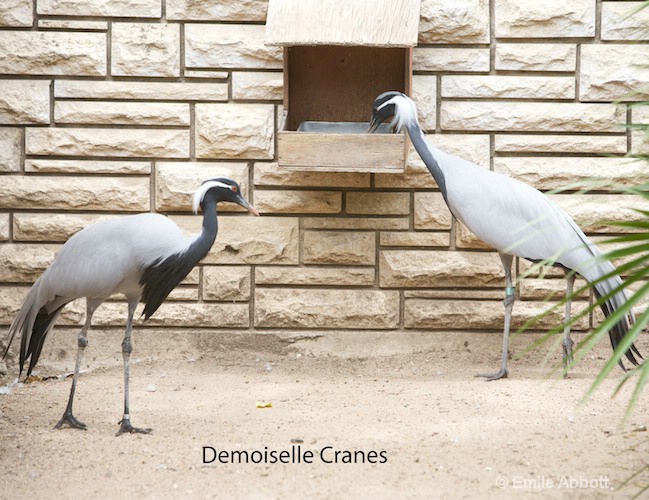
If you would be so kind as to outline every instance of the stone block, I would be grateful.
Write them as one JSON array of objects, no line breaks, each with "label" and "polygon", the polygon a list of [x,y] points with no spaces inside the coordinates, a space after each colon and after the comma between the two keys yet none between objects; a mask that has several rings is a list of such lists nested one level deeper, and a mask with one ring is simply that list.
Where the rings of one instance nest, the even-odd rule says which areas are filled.
[{"label": "stone block", "polygon": [[414,227],[418,230],[424,229],[443,230],[450,230],[452,222],[452,215],[445,202],[441,193],[437,192],[416,192],[414,198]]},{"label": "stone block", "polygon": [[375,270],[371,268],[327,267],[269,267],[256,267],[255,272],[255,282],[256,286],[263,285],[319,286],[371,287],[375,284]]},{"label": "stone block", "polygon": [[4,263],[0,268],[0,281],[7,283],[33,283],[51,263],[54,259],[56,252],[60,249],[60,245],[51,245],[25,244],[7,243],[0,246],[0,261]]},{"label": "stone block", "polygon": [[539,100],[544,99],[575,99],[575,77],[514,76],[450,75],[443,75],[442,80],[442,98],[510,98]]},{"label": "stone block", "polygon": [[380,243],[381,247],[449,247],[449,232],[421,232],[399,231],[380,232]]},{"label": "stone block", "polygon": [[109,214],[91,214],[57,213],[50,212],[46,213],[26,213],[16,212],[13,217],[13,229],[14,241],[21,242],[64,242],[77,232],[97,221],[118,217],[117,215]]},{"label": "stone block", "polygon": [[[186,78],[196,78],[218,80],[228,80],[230,73],[227,71],[210,70],[210,69],[203,70],[185,69],[184,74]],[[227,100],[226,98],[221,100]]]},{"label": "stone block", "polygon": [[180,28],[178,24],[129,23],[115,21],[112,25],[111,61],[111,74],[118,76],[172,77],[180,75]]},{"label": "stone block", "polygon": [[0,54],[4,54],[0,61],[0,73],[7,74],[38,75],[102,76],[106,76],[106,34],[102,33],[31,31],[8,31],[0,31]]},{"label": "stone block", "polygon": [[17,128],[0,128],[0,172],[19,172],[21,165],[21,161],[23,137],[22,129]]},{"label": "stone block", "polygon": [[632,142],[631,153],[638,155],[649,155],[649,133],[645,130],[633,130],[632,133]]},{"label": "stone block", "polygon": [[[219,225],[219,230],[216,241],[207,256],[202,260],[202,264],[230,264],[235,265],[244,264],[297,265],[299,261],[299,220],[295,218],[262,216],[256,217],[243,215],[220,215],[218,219]],[[172,218],[187,234],[197,234],[201,231],[202,218],[198,216],[173,216]]]},{"label": "stone block", "polygon": [[495,33],[498,38],[586,38],[595,36],[596,3],[591,0],[574,0],[567,2],[560,0],[551,0],[531,2],[521,2],[517,0],[495,0]]},{"label": "stone block", "polygon": [[634,101],[643,101],[649,99],[649,91],[647,87],[649,83],[649,68],[646,63],[649,58],[649,45],[643,44],[599,44],[595,45],[583,45],[581,52],[579,95],[580,101],[613,101],[617,100]]},{"label": "stone block", "polygon": [[238,0],[216,1],[172,0],[167,0],[166,7],[166,17],[170,20],[222,21],[233,22],[231,21],[252,22],[265,22],[268,5],[268,0]]},{"label": "stone block", "polygon": [[413,71],[438,71],[449,72],[453,71],[462,72],[489,72],[490,66],[490,54],[488,48],[449,48],[443,47],[415,47],[413,51]]},{"label": "stone block", "polygon": [[79,210],[120,211],[132,212],[137,211],[148,211],[150,207],[149,194],[149,182],[148,178],[130,177],[87,177],[6,175],[0,185],[0,209]]},{"label": "stone block", "polygon": [[[249,328],[249,305],[236,303],[211,303],[165,302],[160,307],[146,323],[140,315],[142,304],[136,309],[134,326],[165,327],[212,328]],[[106,302],[93,314],[93,326],[122,326],[126,323],[127,307],[125,302]]]},{"label": "stone block", "polygon": [[329,214],[334,213],[340,213],[342,209],[342,196],[341,192],[329,191],[287,190],[280,191],[276,190],[255,190],[255,206],[263,213],[304,213],[308,214],[315,213]]},{"label": "stone block", "polygon": [[419,44],[440,43],[457,44],[480,43],[489,43],[490,39],[489,14],[489,0],[458,0],[451,2],[444,0],[422,0],[421,5],[419,31]]},{"label": "stone block", "polygon": [[189,157],[189,130],[144,129],[80,128],[26,128],[26,154],[31,155],[76,156],[131,157],[184,158]]},{"label": "stone block", "polygon": [[572,72],[576,71],[576,62],[577,46],[573,44],[549,43],[508,43],[500,42],[496,46],[495,68],[499,70],[512,71],[539,71]]},{"label": "stone block", "polygon": [[33,14],[33,2],[22,0],[5,0],[0,3],[0,27],[32,27],[34,19]]},{"label": "stone block", "polygon": [[270,289],[258,288],[255,295],[255,326],[261,328],[306,328],[329,329],[335,328],[356,329],[393,329],[399,326],[399,291],[359,290],[285,289],[274,288]]},{"label": "stone block", "polygon": [[405,192],[348,192],[346,195],[346,213],[358,215],[408,215],[410,212],[410,194]]},{"label": "stone block", "polygon": [[6,213],[4,214],[0,214],[0,241],[8,241],[10,236],[10,214]]},{"label": "stone block", "polygon": [[463,224],[456,220],[456,229],[455,234],[456,242],[456,246],[461,249],[471,249],[494,250],[491,246],[482,241]]},{"label": "stone block", "polygon": [[108,22],[104,21],[76,20],[62,19],[38,19],[38,26],[39,30],[63,30],[86,31],[108,31]]},{"label": "stone block", "polygon": [[541,263],[533,263],[525,259],[520,258],[516,258],[518,265],[518,277],[524,279],[529,279],[538,278],[542,279],[551,278],[565,278],[565,272],[562,268],[539,264]]},{"label": "stone block", "polygon": [[[557,301],[566,298],[567,281],[564,279],[549,279],[527,278],[522,280],[517,287],[522,300]],[[587,282],[581,278],[577,278],[574,284],[573,293],[577,294],[572,300],[588,300],[590,293],[587,287]]]},{"label": "stone block", "polygon": [[440,289],[434,290],[420,289],[418,290],[405,290],[403,293],[405,299],[414,298],[436,299],[451,300],[501,300],[504,296],[504,289]]},{"label": "stone block", "polygon": [[283,98],[283,74],[280,72],[254,72],[232,71],[232,98],[236,101],[249,101],[270,100],[281,101]]},{"label": "stone block", "polygon": [[269,46],[265,45],[265,26],[249,24],[185,24],[185,65],[190,68],[251,69],[282,69],[282,61],[283,53],[280,47]]},{"label": "stone block", "polygon": [[622,132],[620,124],[623,120],[621,109],[613,104],[557,103],[525,102],[504,102],[482,101],[478,102],[456,101],[443,101],[441,108],[441,128],[447,130],[503,131],[520,132]]},{"label": "stone block", "polygon": [[41,15],[64,16],[85,16],[108,17],[136,17],[159,18],[162,14],[160,0],[38,0],[37,5],[37,13]]},{"label": "stone block", "polygon": [[615,153],[622,154],[627,152],[627,136],[617,135],[528,135],[507,134],[507,135],[495,135],[495,151],[510,153],[592,153],[600,154]]},{"label": "stone block", "polygon": [[0,124],[48,124],[50,119],[50,88],[51,82],[47,80],[0,80]]},{"label": "stone block", "polygon": [[251,289],[251,271],[249,266],[203,266],[203,298],[207,301],[246,301],[250,299]]},{"label": "stone block", "polygon": [[184,103],[131,102],[81,101],[64,100],[56,102],[54,112],[55,122],[63,124],[119,125],[190,126],[190,112],[189,105]]},{"label": "stone block", "polygon": [[[405,300],[404,320],[406,328],[424,329],[459,330],[497,330],[502,331],[504,322],[504,308],[501,301],[478,300],[413,299]],[[530,326],[530,330],[544,330],[560,326],[564,320],[564,307],[552,309],[553,305],[543,302],[530,302],[516,301],[513,311],[511,327],[512,331],[523,326],[527,321],[537,317],[537,321]],[[589,319],[587,314],[572,326],[572,331],[582,331],[588,329]],[[588,304],[580,303],[573,303],[572,311],[574,315],[586,308]]]},{"label": "stone block", "polygon": [[601,36],[602,40],[630,41],[635,40],[649,40],[649,11],[646,7],[638,10],[643,4],[632,1],[604,1],[602,4],[601,23],[602,29]]},{"label": "stone block", "polygon": [[612,225],[611,222],[620,222],[645,220],[637,210],[649,211],[649,201],[638,196],[611,194],[555,194],[549,196],[570,215],[585,233],[617,233],[630,231],[627,229]]},{"label": "stone block", "polygon": [[196,153],[198,158],[238,159],[272,159],[274,155],[274,119],[275,113],[274,106],[265,104],[196,104]]},{"label": "stone block", "polygon": [[[216,177],[228,177],[239,183],[244,197],[249,200],[248,179],[248,167],[246,163],[171,162],[158,162],[156,168],[156,211],[192,211],[192,195],[205,180]],[[219,212],[224,211],[243,210],[235,204],[229,203],[221,203],[218,207]]]},{"label": "stone block", "polygon": [[412,83],[412,98],[417,104],[418,118],[420,125],[423,130],[435,130],[436,126],[437,106],[437,76],[433,75],[414,75]]},{"label": "stone block", "polygon": [[359,265],[374,265],[376,253],[376,237],[374,232],[326,231],[305,231],[303,237],[303,261],[307,264]]},{"label": "stone block", "polygon": [[595,190],[616,190],[618,185],[635,185],[649,181],[649,170],[644,163],[631,158],[589,157],[495,157],[494,162],[494,170],[527,183],[540,190],[558,189],[562,188]]},{"label": "stone block", "polygon": [[[6,285],[1,287],[0,288],[0,325],[6,326],[10,325],[19,309],[22,302],[29,291],[29,287],[25,286],[12,286]],[[11,353],[9,353],[9,359],[11,359]],[[7,340],[4,337],[3,342]],[[6,345],[2,343],[3,347]]]},{"label": "stone block", "polygon": [[314,218],[304,217],[302,219],[304,229],[322,229],[339,230],[343,229],[364,230],[405,230],[409,228],[409,217],[383,217],[379,218],[375,217],[318,217]]},{"label": "stone block", "polygon": [[320,187],[361,188],[370,188],[370,173],[334,172],[317,172],[295,171],[279,168],[277,163],[257,162],[254,166],[254,182],[256,186],[280,186],[303,187]]},{"label": "stone block", "polygon": [[423,288],[446,287],[499,287],[504,286],[504,273],[501,262],[497,254],[492,252],[445,251],[429,250],[381,250],[379,258],[380,287],[385,288]]},{"label": "stone block", "polygon": [[197,287],[179,286],[171,291],[166,300],[169,301],[178,301],[195,302],[199,299],[198,289]]},{"label": "stone block", "polygon": [[54,86],[54,93],[56,98],[97,99],[116,99],[185,101],[228,101],[228,83],[198,83],[176,82],[137,82],[56,80]]},{"label": "stone block", "polygon": [[87,174],[138,175],[146,175],[151,173],[151,162],[141,161],[73,160],[29,159],[25,161],[25,171],[36,173]]}]

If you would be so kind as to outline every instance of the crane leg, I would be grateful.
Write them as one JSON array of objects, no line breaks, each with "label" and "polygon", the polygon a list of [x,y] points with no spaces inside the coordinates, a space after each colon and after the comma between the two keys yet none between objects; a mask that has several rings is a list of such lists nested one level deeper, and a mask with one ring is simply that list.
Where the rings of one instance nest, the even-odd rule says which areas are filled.
[{"label": "crane leg", "polygon": [[575,280],[575,273],[569,273],[567,277],[567,282],[565,312],[564,332],[563,341],[563,358],[564,378],[568,378],[568,365],[573,362],[573,353],[572,349],[575,343],[571,340],[570,333],[571,305],[572,300],[571,297]]},{"label": "crane leg", "polygon": [[483,377],[488,381],[496,380],[503,378],[507,378],[508,374],[507,368],[508,352],[508,347],[512,312],[515,299],[515,288],[512,281],[511,270],[513,260],[513,256],[505,254],[499,254],[504,267],[506,278],[505,300],[504,298],[505,312],[502,350],[501,367],[498,372],[490,374],[478,374],[477,377]]},{"label": "crane leg", "polygon": [[92,316],[98,304],[86,299],[86,320],[81,330],[78,335],[78,348],[75,366],[75,371],[73,377],[69,398],[66,408],[62,417],[55,426],[56,429],[60,429],[65,424],[77,429],[86,430],[87,426],[74,417],[72,411],[73,403],[82,360],[83,352],[88,343],[87,336],[87,332],[90,326]]},{"label": "crane leg", "polygon": [[122,345],[122,351],[124,363],[124,412],[122,420],[119,421],[120,428],[116,435],[118,436],[124,433],[151,433],[152,429],[148,428],[137,428],[132,426],[130,421],[129,398],[130,355],[132,351],[131,337],[132,329],[132,323],[134,314],[139,298],[133,299],[128,298],[128,316],[125,336]]}]

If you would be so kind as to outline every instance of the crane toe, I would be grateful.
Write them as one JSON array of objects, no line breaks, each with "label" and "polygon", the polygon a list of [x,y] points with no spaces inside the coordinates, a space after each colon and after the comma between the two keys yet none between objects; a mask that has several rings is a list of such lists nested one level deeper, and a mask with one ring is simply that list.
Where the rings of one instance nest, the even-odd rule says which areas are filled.
[{"label": "crane toe", "polygon": [[59,429],[63,427],[66,423],[69,427],[82,430],[87,430],[87,426],[83,423],[76,419],[73,415],[71,411],[66,411],[63,416],[55,426],[55,429]]},{"label": "crane toe", "polygon": [[491,374],[476,374],[475,377],[485,378],[486,381],[491,381],[500,379],[505,378],[507,378],[508,374],[508,372],[505,368],[505,370],[501,369],[499,372]]},{"label": "crane toe", "polygon": [[119,422],[120,428],[116,434],[116,437],[125,433],[133,433],[148,434],[152,433],[152,428],[141,428],[133,427],[128,419],[123,419]]}]

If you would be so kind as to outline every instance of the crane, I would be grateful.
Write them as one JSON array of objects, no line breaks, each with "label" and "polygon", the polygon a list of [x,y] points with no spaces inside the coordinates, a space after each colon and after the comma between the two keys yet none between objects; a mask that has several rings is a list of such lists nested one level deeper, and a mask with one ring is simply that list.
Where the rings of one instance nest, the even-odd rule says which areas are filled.
[{"label": "crane", "polygon": [[39,358],[46,338],[63,308],[74,299],[86,297],[86,320],[78,335],[78,346],[74,374],[67,406],[62,417],[54,428],[60,428],[66,424],[73,428],[85,430],[87,426],[74,417],[72,410],[83,352],[88,343],[87,336],[94,311],[111,295],[118,293],[126,295],[128,306],[126,330],[122,345],[124,368],[124,412],[117,435],[125,433],[150,433],[151,429],[132,427],[129,406],[129,381],[132,323],[136,306],[141,300],[144,304],[143,315],[146,321],[156,311],[168,295],[188,274],[208,252],[215,241],[218,228],[216,207],[218,203],[224,201],[237,203],[255,215],[259,215],[258,210],[245,200],[237,183],[229,178],[219,177],[204,181],[193,196],[193,211],[197,214],[199,206],[203,212],[202,231],[194,237],[185,236],[173,220],[160,214],[144,213],[96,222],[73,235],[62,247],[53,261],[30,289],[10,327],[5,357],[14,338],[18,333],[21,338],[19,357],[20,375],[28,359],[27,377],[31,373]]},{"label": "crane", "polygon": [[[373,104],[369,132],[374,132],[380,124],[391,118],[390,127],[398,132],[405,128],[415,148],[436,182],[451,213],[477,236],[498,251],[505,273],[505,313],[501,365],[499,372],[477,375],[491,381],[508,376],[507,363],[511,316],[515,299],[515,287],[512,280],[511,269],[514,255],[535,262],[548,260],[567,271],[567,285],[566,324],[563,338],[564,368],[572,357],[572,344],[568,323],[570,315],[570,299],[576,272],[592,284],[596,295],[605,299],[600,308],[608,317],[627,301],[627,296],[611,262],[607,260],[567,213],[541,192],[524,183],[441,151],[429,145],[418,122],[416,104],[402,92],[390,91],[377,96]],[[614,349],[621,341],[635,319],[631,311],[609,330],[610,341]],[[625,354],[630,363],[638,365],[635,355],[643,359],[633,343]]]}]

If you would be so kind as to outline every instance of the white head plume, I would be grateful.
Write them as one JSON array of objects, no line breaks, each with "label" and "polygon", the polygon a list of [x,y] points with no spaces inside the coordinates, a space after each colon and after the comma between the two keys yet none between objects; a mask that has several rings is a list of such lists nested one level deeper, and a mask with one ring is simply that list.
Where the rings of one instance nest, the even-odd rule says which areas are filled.
[{"label": "white head plume", "polygon": [[394,127],[397,132],[400,132],[407,123],[417,123],[417,111],[415,103],[410,98],[403,94],[400,94],[393,97],[382,104],[379,109],[389,104],[393,104],[395,108],[394,115],[389,127]]},{"label": "white head plume", "polygon": [[403,126],[409,123],[417,123],[417,111],[415,103],[411,99],[404,95],[399,95],[391,99],[395,105],[395,114],[391,123],[390,126],[395,128],[396,132],[401,132]]},{"label": "white head plume", "polygon": [[208,190],[214,187],[219,187],[228,189],[232,190],[232,186],[218,181],[214,181],[210,180],[203,183],[193,195],[193,202],[192,206],[194,214],[198,213],[198,210]]}]

